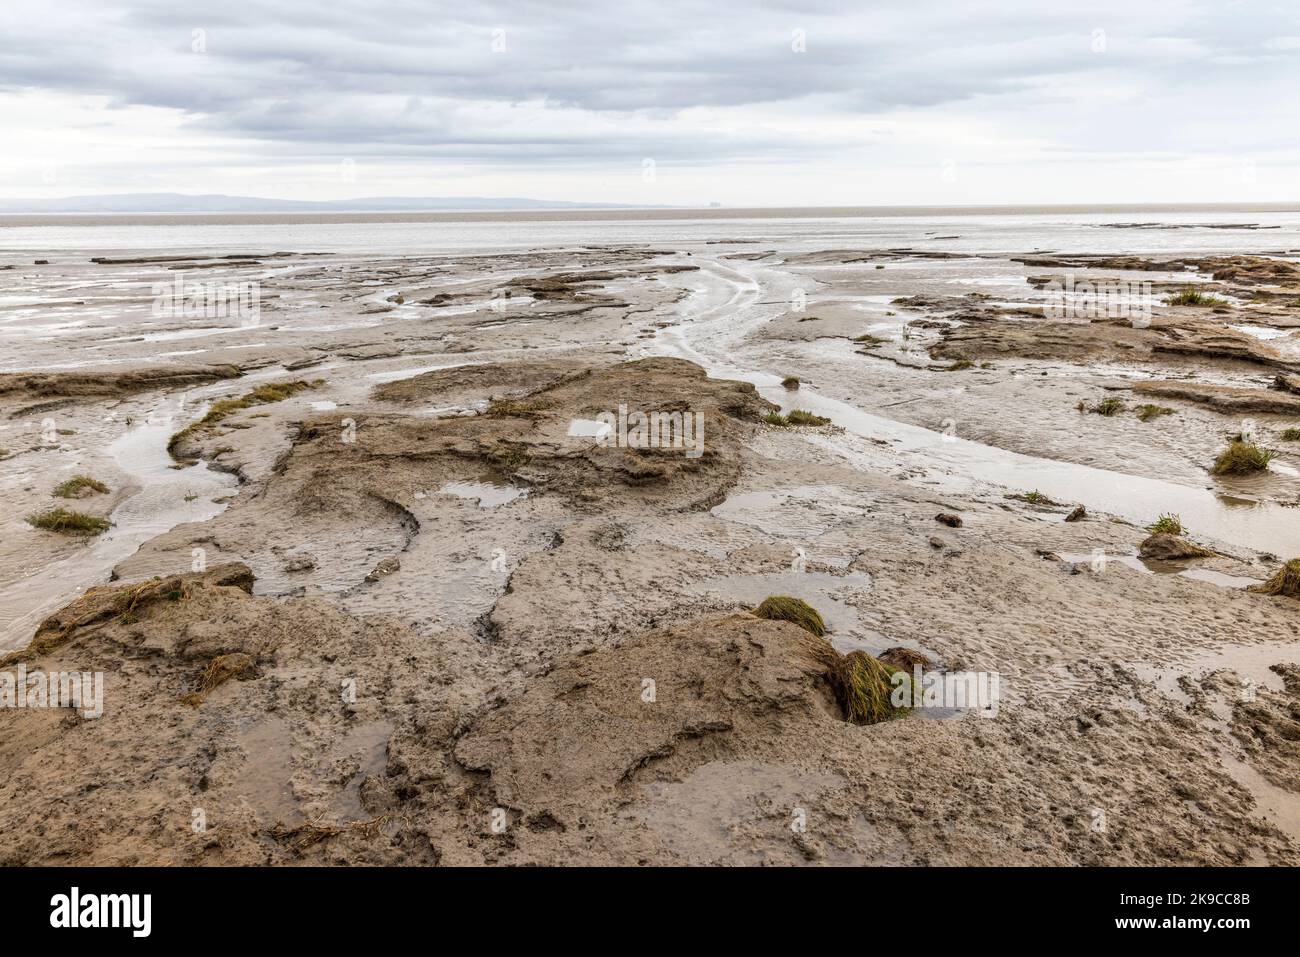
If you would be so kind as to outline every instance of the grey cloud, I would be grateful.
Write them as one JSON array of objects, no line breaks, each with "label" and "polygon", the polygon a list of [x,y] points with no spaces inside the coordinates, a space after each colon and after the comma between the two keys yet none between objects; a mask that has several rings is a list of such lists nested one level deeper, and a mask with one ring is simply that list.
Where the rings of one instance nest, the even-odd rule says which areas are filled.
[{"label": "grey cloud", "polygon": [[[1200,99],[1293,86],[1300,48],[1280,39],[1300,35],[1298,17],[1285,11],[1183,2],[1132,3],[1101,0],[1080,13],[1028,0],[989,5],[931,0],[888,0],[882,3],[725,3],[684,0],[567,5],[501,0],[470,4],[398,0],[327,5],[290,0],[223,5],[191,0],[141,0],[120,5],[82,0],[49,11],[33,6],[0,14],[0,90],[33,89],[111,96],[113,104],[163,107],[183,111],[195,131],[275,144],[505,160],[525,146],[540,156],[596,157],[644,154],[652,148],[686,159],[789,154],[792,144],[760,127],[742,134],[673,130],[673,117],[695,107],[750,108],[814,101],[839,121],[897,111],[978,108],[990,114],[1030,109],[1055,82],[1104,89],[1119,84],[1190,111]],[[488,132],[478,120],[491,106],[543,103],[548,111],[588,111],[599,131],[605,122],[628,126],[622,134],[589,134],[570,121],[554,132],[507,124]],[[806,30],[807,53],[790,49],[795,29]],[[190,52],[194,30],[204,31],[206,53]],[[1106,32],[1105,53],[1092,49],[1093,30]],[[504,31],[505,52],[492,52],[495,30]]]}]

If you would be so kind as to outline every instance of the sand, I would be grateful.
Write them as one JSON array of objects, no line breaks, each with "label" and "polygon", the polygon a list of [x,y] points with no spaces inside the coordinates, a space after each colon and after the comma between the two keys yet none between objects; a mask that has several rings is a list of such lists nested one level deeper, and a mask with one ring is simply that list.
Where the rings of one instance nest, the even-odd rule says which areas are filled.
[{"label": "sand", "polygon": [[[1300,424],[1279,379],[1300,373],[1294,259],[1117,254],[1138,234],[1116,230],[1114,255],[1081,258],[718,242],[671,248],[628,245],[457,255],[301,254],[150,261],[163,253],[61,258],[21,274],[51,305],[0,376],[0,500],[9,519],[0,549],[0,618],[9,669],[104,673],[104,714],[88,718],[72,709],[0,709],[0,820],[7,864],[1300,864],[1299,599],[1247,591],[1300,553],[1300,480],[1282,431]],[[931,706],[867,727],[844,720],[827,671],[836,654],[893,650],[890,659],[999,678],[996,710]],[[1180,290],[1193,272],[1226,306],[1158,306],[1149,322],[1054,322],[1043,310],[1044,275],[1139,276]],[[261,284],[260,319],[151,318],[147,287],[178,272]],[[598,435],[621,409],[691,416],[702,442],[644,448]],[[1265,473],[1217,479],[1206,470],[1246,416],[1258,442],[1281,452]],[[1180,511],[1187,540],[1210,556],[1142,561],[1138,551],[1160,511]],[[101,537],[64,536],[29,527],[22,516],[61,503],[113,520]],[[769,593],[803,597],[827,619],[826,638],[747,613]],[[293,395],[248,403],[168,444],[219,401],[301,381]],[[110,489],[66,504],[51,489],[83,472]],[[830,417],[828,426],[774,426],[767,415],[798,408]],[[1015,297],[950,279],[1010,273]],[[1111,394],[1128,404],[1116,417],[1078,411]],[[1147,401],[1174,412],[1142,422],[1131,409]]]}]

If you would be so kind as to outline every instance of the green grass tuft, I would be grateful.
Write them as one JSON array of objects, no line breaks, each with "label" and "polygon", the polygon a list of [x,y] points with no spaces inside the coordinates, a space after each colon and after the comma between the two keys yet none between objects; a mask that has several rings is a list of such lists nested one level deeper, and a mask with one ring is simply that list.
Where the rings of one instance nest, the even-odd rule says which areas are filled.
[{"label": "green grass tuft", "polygon": [[1300,441],[1300,428],[1288,428],[1281,433],[1281,440],[1286,441]]},{"label": "green grass tuft", "polygon": [[795,409],[786,415],[774,411],[766,413],[761,420],[770,425],[781,427],[794,426],[820,426],[829,424],[831,420],[808,411]]},{"label": "green grass tuft", "polygon": [[808,604],[800,599],[780,595],[767,597],[752,612],[755,616],[766,619],[791,622],[819,637],[825,635],[827,629],[820,614]]},{"label": "green grass tuft", "polygon": [[37,528],[50,531],[76,534],[97,535],[111,527],[111,523],[104,518],[65,509],[60,507],[40,513],[35,513],[27,517],[28,523]]},{"label": "green grass tuft", "polygon": [[1146,422],[1158,417],[1175,414],[1172,408],[1149,404],[1144,404],[1136,407],[1135,411],[1140,421]]},{"label": "green grass tuft", "polygon": [[1233,441],[1217,458],[1211,470],[1212,474],[1242,474],[1266,469],[1277,453],[1271,450],[1263,449],[1256,444],[1242,441]]},{"label": "green grass tuft", "polygon": [[1179,515],[1171,513],[1161,513],[1155,522],[1146,528],[1154,534],[1169,534],[1181,537],[1187,533],[1181,522]]},{"label": "green grass tuft", "polygon": [[974,364],[971,360],[963,358],[957,360],[947,367],[945,371],[961,371],[973,368]]},{"label": "green grass tuft", "polygon": [[794,409],[786,417],[789,424],[795,426],[821,426],[830,424],[831,419],[820,416],[806,410]]},{"label": "green grass tuft", "polygon": [[861,344],[870,347],[875,347],[887,343],[888,339],[869,334],[864,334],[853,338],[853,342]]},{"label": "green grass tuft", "polygon": [[1089,405],[1084,401],[1080,401],[1076,407],[1078,411],[1097,414],[1107,417],[1111,417],[1125,410],[1125,403],[1117,397],[1108,397],[1093,405]]},{"label": "green grass tuft", "polygon": [[1187,288],[1166,299],[1166,305],[1205,306],[1215,306],[1228,305],[1225,300],[1217,296],[1203,293],[1193,288]]},{"label": "green grass tuft", "polygon": [[[858,724],[872,724],[902,715],[909,711],[909,707],[894,707],[891,698],[895,687],[891,681],[892,676],[899,670],[862,651],[853,651],[838,660],[828,676],[846,720]],[[912,698],[909,687],[908,701]]]},{"label": "green grass tuft", "polygon": [[796,390],[800,387],[801,383],[799,378],[794,376],[787,376],[782,381],[782,386],[789,390]]},{"label": "green grass tuft", "polygon": [[87,475],[78,475],[62,483],[54,489],[52,494],[57,497],[68,498],[81,498],[88,494],[109,492],[109,486]]},{"label": "green grass tuft", "polygon": [[1295,598],[1300,598],[1300,558],[1289,560],[1272,576],[1266,581],[1258,585],[1251,586],[1248,590],[1257,593],[1273,595],[1283,595]]}]

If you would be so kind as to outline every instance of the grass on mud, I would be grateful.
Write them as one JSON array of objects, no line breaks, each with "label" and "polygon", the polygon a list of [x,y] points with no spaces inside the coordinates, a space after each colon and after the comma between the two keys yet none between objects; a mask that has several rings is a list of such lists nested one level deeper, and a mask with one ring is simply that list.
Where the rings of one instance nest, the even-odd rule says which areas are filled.
[{"label": "grass on mud", "polygon": [[54,496],[64,498],[80,498],[90,494],[109,492],[109,487],[102,482],[87,475],[77,475],[59,485],[52,491]]},{"label": "grass on mud", "polygon": [[864,334],[853,338],[853,342],[872,348],[885,344],[890,340],[870,334]]},{"label": "grass on mud", "polygon": [[1173,415],[1175,410],[1171,408],[1152,404],[1143,404],[1136,407],[1135,411],[1140,421],[1146,422],[1159,417],[1167,415]]},{"label": "grass on mud", "polygon": [[111,524],[107,519],[100,517],[59,507],[39,513],[35,513],[27,517],[27,522],[34,527],[49,531],[73,534],[98,535],[110,528]]},{"label": "grass on mud", "polygon": [[1105,398],[1093,405],[1089,405],[1084,401],[1080,401],[1076,408],[1081,412],[1093,413],[1107,417],[1111,417],[1125,410],[1125,403],[1120,399],[1114,396]]},{"label": "grass on mud", "polygon": [[831,683],[846,720],[856,724],[872,724],[902,715],[910,711],[908,707],[895,707],[892,701],[894,686],[890,678],[899,670],[862,651],[853,651],[838,660],[829,675]]},{"label": "grass on mud", "polygon": [[[827,667],[825,674],[846,721],[857,724],[872,724],[906,714],[910,709],[909,705],[895,706],[892,695],[896,689],[894,676],[905,672],[862,651],[841,655],[827,644],[823,654]],[[767,598],[753,610],[753,614],[764,619],[791,622],[818,637],[825,636],[826,627],[819,613],[804,601],[790,596],[774,595]],[[911,687],[910,680],[904,678],[910,693]],[[912,694],[905,699],[912,703]]]},{"label": "grass on mud", "polygon": [[789,390],[796,390],[800,387],[801,383],[799,378],[794,376],[787,376],[782,381],[782,386]]},{"label": "grass on mud", "polygon": [[[903,715],[911,709],[906,706],[896,707],[891,699],[894,691],[893,675],[902,670],[859,650],[842,656],[828,645],[825,649],[828,668],[826,675],[846,721],[857,724],[871,724]],[[753,614],[764,619],[791,622],[818,637],[823,637],[827,630],[821,615],[805,601],[789,596],[775,595],[768,597],[753,610]]]},{"label": "grass on mud", "polygon": [[1179,515],[1171,513],[1161,513],[1155,522],[1146,527],[1152,534],[1169,534],[1177,536],[1184,536],[1186,532]]},{"label": "grass on mud", "polygon": [[945,371],[961,371],[973,368],[974,364],[971,360],[963,358],[957,360],[950,365],[946,367]]},{"label": "grass on mud", "polygon": [[791,622],[819,637],[824,636],[827,630],[824,622],[819,613],[803,600],[787,596],[776,595],[767,597],[752,612],[755,616],[766,619]]},{"label": "grass on mud", "polygon": [[1233,441],[1217,458],[1211,470],[1212,474],[1243,474],[1267,469],[1269,462],[1278,454],[1271,450],[1261,448],[1253,443],[1242,441]]},{"label": "grass on mud", "polygon": [[241,397],[218,400],[212,404],[204,417],[173,435],[168,444],[168,451],[172,454],[183,440],[211,428],[234,413],[254,406],[278,402],[291,397],[300,392],[320,384],[323,380],[312,382],[296,380],[288,382],[263,384]]},{"label": "grass on mud", "polygon": [[1280,438],[1284,441],[1300,441],[1300,428],[1288,428],[1282,432]]},{"label": "grass on mud", "polygon": [[762,417],[762,421],[770,425],[781,427],[794,426],[821,426],[830,424],[831,419],[819,416],[809,411],[796,409],[785,415],[775,411],[767,413]]},{"label": "grass on mud", "polygon": [[1250,586],[1249,591],[1257,593],[1273,595],[1283,595],[1295,598],[1300,598],[1300,558],[1289,560],[1272,576],[1266,581],[1258,585]]},{"label": "grass on mud", "polygon": [[1173,306],[1216,306],[1227,305],[1227,301],[1217,296],[1203,293],[1193,288],[1186,288],[1166,299],[1166,304]]}]

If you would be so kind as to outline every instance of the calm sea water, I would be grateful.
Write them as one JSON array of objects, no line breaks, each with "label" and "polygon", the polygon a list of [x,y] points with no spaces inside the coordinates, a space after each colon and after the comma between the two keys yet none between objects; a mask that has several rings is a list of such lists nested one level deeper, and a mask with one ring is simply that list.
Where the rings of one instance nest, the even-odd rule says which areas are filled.
[{"label": "calm sea water", "polygon": [[[565,211],[561,212],[386,214],[0,216],[0,257],[43,253],[88,254],[220,249],[238,252],[308,251],[398,253],[425,253],[628,244],[662,244],[738,240],[777,244],[783,248],[894,247],[989,252],[1061,251],[1224,252],[1276,252],[1300,256],[1300,209],[1262,211],[1241,207],[1175,210],[1164,208],[1058,212],[1040,208],[988,211],[965,209],[912,211],[726,210]],[[1156,224],[1154,228],[1111,229],[1121,223]],[[1235,224],[1258,224],[1258,229],[1227,228]]]}]

